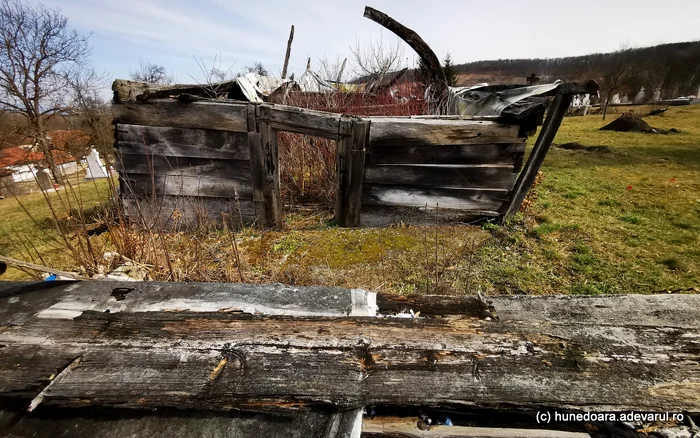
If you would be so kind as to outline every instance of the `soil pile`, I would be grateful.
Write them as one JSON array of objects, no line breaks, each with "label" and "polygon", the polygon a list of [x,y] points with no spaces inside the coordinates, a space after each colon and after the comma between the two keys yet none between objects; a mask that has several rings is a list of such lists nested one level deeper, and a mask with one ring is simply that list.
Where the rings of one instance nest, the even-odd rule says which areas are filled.
[{"label": "soil pile", "polygon": [[610,130],[620,132],[633,132],[652,133],[657,132],[643,120],[638,116],[627,114],[625,114],[607,125],[603,126],[600,130]]}]

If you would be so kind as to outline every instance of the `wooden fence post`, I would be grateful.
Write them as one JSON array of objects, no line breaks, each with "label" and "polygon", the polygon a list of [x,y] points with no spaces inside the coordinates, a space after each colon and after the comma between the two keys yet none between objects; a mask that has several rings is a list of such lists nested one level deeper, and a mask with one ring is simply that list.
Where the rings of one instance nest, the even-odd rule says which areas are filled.
[{"label": "wooden fence post", "polygon": [[282,225],[282,210],[280,188],[279,155],[277,132],[269,123],[269,108],[265,106],[258,106],[258,126],[261,138],[262,178],[262,191],[264,199],[264,204],[265,220],[267,225],[278,227]]},{"label": "wooden fence post", "polygon": [[248,142],[250,158],[251,176],[253,192],[253,199],[255,219],[256,223],[264,223],[266,220],[264,185],[263,181],[264,177],[264,159],[262,151],[262,137],[259,131],[256,105],[247,105]]},{"label": "wooden fence post", "polygon": [[555,97],[542,128],[526,164],[519,176],[512,191],[510,202],[508,203],[504,216],[504,220],[515,215],[518,211],[528,192],[531,188],[552,142],[571,102],[572,98],[571,94],[558,92]]},{"label": "wooden fence post", "polygon": [[359,227],[361,206],[362,190],[364,175],[365,151],[369,136],[370,122],[366,120],[356,119],[349,120],[344,117],[339,123],[339,137],[337,142],[336,159],[336,199],[335,216],[337,224],[347,227]]}]

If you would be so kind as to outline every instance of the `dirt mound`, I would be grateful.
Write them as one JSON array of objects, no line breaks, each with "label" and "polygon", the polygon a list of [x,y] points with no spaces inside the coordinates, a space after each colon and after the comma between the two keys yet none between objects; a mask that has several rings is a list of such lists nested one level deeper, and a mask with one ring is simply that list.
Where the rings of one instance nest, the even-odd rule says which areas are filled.
[{"label": "dirt mound", "polygon": [[656,131],[639,117],[634,115],[625,114],[602,128],[599,130],[610,130],[620,132],[633,132],[652,133]]},{"label": "dirt mound", "polygon": [[609,147],[605,146],[585,146],[580,143],[576,142],[564,143],[566,144],[556,145],[553,146],[563,149],[572,150],[580,150],[597,153],[610,153],[611,151]]}]

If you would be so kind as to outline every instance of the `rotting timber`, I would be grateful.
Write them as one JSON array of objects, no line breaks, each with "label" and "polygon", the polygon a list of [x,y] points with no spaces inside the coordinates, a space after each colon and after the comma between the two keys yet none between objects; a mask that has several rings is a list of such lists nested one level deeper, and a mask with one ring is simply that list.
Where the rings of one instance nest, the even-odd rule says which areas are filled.
[{"label": "rotting timber", "polygon": [[[388,296],[339,288],[180,283],[61,282],[47,283],[7,283],[0,283],[0,399],[14,406],[40,405],[67,408],[87,407],[174,408],[292,412],[309,412],[321,407],[349,410],[370,406],[422,406],[536,409],[541,408],[596,411],[667,411],[700,412],[700,295],[667,294],[582,297],[436,297]],[[418,317],[400,318],[395,315],[410,311]]]},{"label": "rotting timber", "polygon": [[[524,164],[526,137],[543,119],[544,105],[521,101],[506,108],[500,116],[444,116],[358,117],[266,103],[260,104],[229,100],[213,100],[194,95],[192,86],[149,87],[143,84],[117,80],[113,86],[115,92],[114,119],[121,202],[129,218],[168,228],[176,215],[185,222],[197,223],[199,213],[219,221],[224,214],[245,222],[280,226],[283,220],[283,209],[281,204],[278,132],[286,131],[336,140],[336,186],[335,219],[340,226],[381,226],[396,222],[422,222],[427,209],[453,222],[466,222],[480,218],[507,218],[517,212],[532,184],[574,94],[595,93],[598,87],[594,80],[584,84],[560,84],[548,94],[555,96],[532,152]],[[489,92],[497,92],[499,87],[490,87]]]}]

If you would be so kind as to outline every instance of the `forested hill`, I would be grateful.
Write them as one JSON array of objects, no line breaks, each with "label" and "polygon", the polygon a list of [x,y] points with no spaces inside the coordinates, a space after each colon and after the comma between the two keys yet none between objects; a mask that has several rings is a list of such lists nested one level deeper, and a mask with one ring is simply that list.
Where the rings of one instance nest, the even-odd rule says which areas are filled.
[{"label": "forested hill", "polygon": [[556,79],[573,80],[594,79],[602,81],[614,74],[620,74],[620,81],[625,84],[618,90],[627,93],[636,90],[643,86],[648,90],[661,88],[664,97],[696,94],[700,83],[700,41],[656,45],[652,47],[621,49],[615,52],[546,59],[511,59],[479,61],[454,66],[459,74],[459,84],[471,84],[481,82],[524,83],[526,77],[533,73],[545,80]]}]

